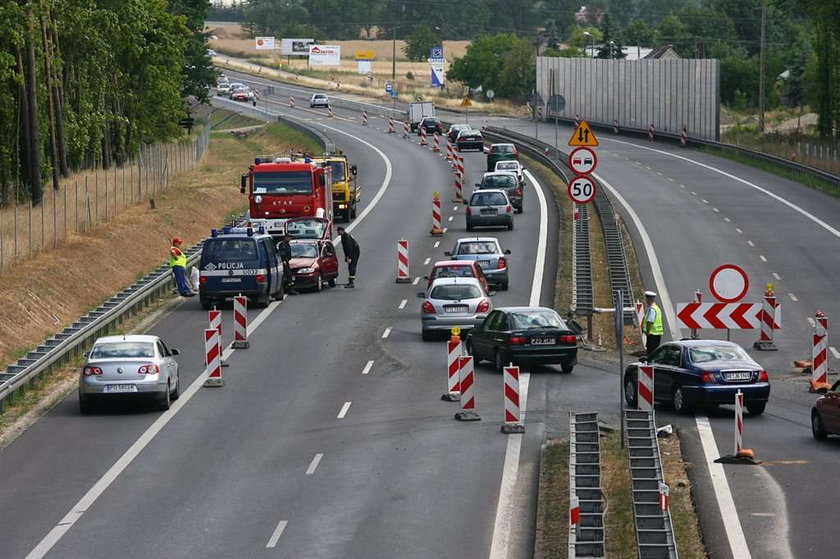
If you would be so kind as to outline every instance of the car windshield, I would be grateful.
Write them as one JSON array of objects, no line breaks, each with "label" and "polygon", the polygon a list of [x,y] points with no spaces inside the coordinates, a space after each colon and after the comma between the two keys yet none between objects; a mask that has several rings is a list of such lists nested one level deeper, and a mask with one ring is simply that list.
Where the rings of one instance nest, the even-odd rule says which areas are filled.
[{"label": "car windshield", "polygon": [[471,206],[501,206],[507,203],[504,195],[497,192],[491,193],[474,193],[469,202]]},{"label": "car windshield", "polygon": [[345,162],[331,162],[330,165],[332,172],[332,178],[333,182],[341,182],[345,181]]},{"label": "car windshield", "polygon": [[494,188],[513,187],[517,186],[515,177],[508,175],[492,175],[484,178],[483,186],[487,188]]},{"label": "car windshield", "polygon": [[239,262],[257,259],[257,247],[254,239],[215,239],[211,238],[206,240],[203,246],[202,253],[202,260],[206,262]]},{"label": "car windshield", "polygon": [[514,329],[522,330],[548,328],[565,328],[565,325],[556,313],[548,311],[533,311],[529,312],[513,312],[510,315]]},{"label": "car windshield", "polygon": [[430,299],[447,300],[460,300],[477,298],[482,296],[480,288],[478,286],[470,284],[465,284],[461,285],[440,285],[433,288],[430,294]]},{"label": "car windshield", "polygon": [[112,342],[96,344],[89,354],[89,359],[126,358],[154,358],[154,343],[148,342],[118,341],[120,342]]},{"label": "car windshield", "polygon": [[496,146],[492,146],[492,152],[495,153],[513,153],[515,148],[511,145],[494,145]]},{"label": "car windshield", "polygon": [[318,254],[317,248],[314,244],[306,243],[291,243],[291,249],[292,257],[297,258],[316,258]]},{"label": "car windshield", "polygon": [[448,277],[474,277],[472,266],[463,266],[447,265],[435,268],[433,272],[433,278]]},{"label": "car windshield", "polygon": [[286,222],[286,232],[294,238],[301,238],[320,239],[324,236],[327,226],[326,222],[316,219],[296,219]]},{"label": "car windshield", "polygon": [[497,254],[498,250],[495,242],[489,241],[476,241],[472,242],[464,242],[459,245],[457,253],[458,255],[481,254]]},{"label": "car windshield", "polygon": [[751,359],[747,353],[739,346],[721,345],[689,347],[689,360],[695,364],[719,361],[750,361]]},{"label": "car windshield", "polygon": [[253,190],[254,194],[267,193],[279,195],[304,194],[311,193],[313,190],[311,173],[307,171],[296,171],[294,172],[258,172],[254,173],[254,185]]},{"label": "car windshield", "polygon": [[316,95],[312,98],[315,100],[323,100],[327,99],[326,95]]}]

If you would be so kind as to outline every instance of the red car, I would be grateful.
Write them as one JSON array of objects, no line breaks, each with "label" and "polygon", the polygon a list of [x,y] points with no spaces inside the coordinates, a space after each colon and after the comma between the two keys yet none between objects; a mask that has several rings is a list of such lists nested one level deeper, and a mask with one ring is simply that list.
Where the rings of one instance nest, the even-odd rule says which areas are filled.
[{"label": "red car", "polygon": [[325,282],[331,287],[335,287],[339,271],[339,265],[334,246],[331,241],[325,241],[310,239],[293,239],[290,243],[292,255],[290,262],[291,271],[293,275],[296,289],[312,289],[317,292],[321,290]]},{"label": "red car", "polygon": [[248,88],[242,88],[244,89],[239,89],[231,93],[230,98],[235,101],[243,101],[245,102],[250,101],[255,102],[259,98],[259,94],[255,90]]},{"label": "red car", "polygon": [[840,381],[836,381],[829,391],[819,397],[812,408],[811,417],[812,433],[814,437],[819,440],[824,440],[831,434],[836,435],[840,434]]},{"label": "red car", "polygon": [[427,278],[429,288],[434,280],[443,277],[470,277],[477,278],[487,294],[491,291],[483,271],[476,261],[470,260],[447,260],[436,262]]}]

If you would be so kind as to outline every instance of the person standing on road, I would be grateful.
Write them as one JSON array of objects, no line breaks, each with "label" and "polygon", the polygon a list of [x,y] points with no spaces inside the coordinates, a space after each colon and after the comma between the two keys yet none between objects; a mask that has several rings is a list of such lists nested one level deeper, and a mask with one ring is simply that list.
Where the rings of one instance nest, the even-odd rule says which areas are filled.
[{"label": "person standing on road", "polygon": [[187,283],[186,274],[187,257],[181,249],[182,239],[176,237],[171,240],[169,263],[176,281],[177,288],[180,295],[186,297],[191,297],[195,295]]},{"label": "person standing on road", "polygon": [[355,288],[354,284],[357,265],[360,254],[360,248],[358,242],[347,232],[343,226],[338,226],[337,231],[341,238],[342,248],[345,256],[345,260],[348,264],[348,274],[349,278],[345,288]]},{"label": "person standing on road", "polygon": [[291,295],[297,295],[298,293],[295,289],[294,278],[290,263],[292,257],[291,244],[290,246],[291,237],[289,234],[285,234],[277,244],[277,252],[283,264],[283,275],[286,292]]},{"label": "person standing on road", "polygon": [[648,357],[659,347],[663,332],[662,311],[655,301],[657,294],[652,291],[645,291],[646,303],[648,308],[643,325],[643,331],[646,335],[646,353]]}]

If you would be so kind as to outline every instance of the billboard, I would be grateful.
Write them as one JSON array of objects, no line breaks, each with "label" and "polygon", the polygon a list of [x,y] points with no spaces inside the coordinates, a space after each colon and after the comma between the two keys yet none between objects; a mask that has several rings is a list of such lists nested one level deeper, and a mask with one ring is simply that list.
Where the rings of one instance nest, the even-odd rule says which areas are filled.
[{"label": "billboard", "polygon": [[309,46],[314,43],[314,39],[310,38],[283,38],[281,41],[281,56],[309,56]]},{"label": "billboard", "polygon": [[273,50],[275,47],[275,37],[255,37],[255,50]]},{"label": "billboard", "polygon": [[341,47],[338,45],[309,45],[309,66],[340,66],[340,59]]}]

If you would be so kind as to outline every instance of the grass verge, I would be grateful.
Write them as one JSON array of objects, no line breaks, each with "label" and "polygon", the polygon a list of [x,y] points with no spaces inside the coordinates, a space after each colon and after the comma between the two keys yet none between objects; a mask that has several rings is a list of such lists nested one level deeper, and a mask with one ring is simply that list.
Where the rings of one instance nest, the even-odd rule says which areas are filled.
[{"label": "grass verge", "polygon": [[537,532],[535,540],[535,548],[534,559],[547,559],[567,556],[568,550],[568,533],[569,479],[568,474],[570,445],[565,440],[548,440],[542,449],[537,517]]},{"label": "grass verge", "polygon": [[621,432],[617,430],[601,437],[601,480],[606,511],[605,518],[605,549],[607,557],[618,559],[632,559],[638,557],[635,533],[635,527],[628,457],[621,445]]}]

